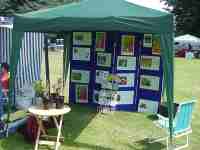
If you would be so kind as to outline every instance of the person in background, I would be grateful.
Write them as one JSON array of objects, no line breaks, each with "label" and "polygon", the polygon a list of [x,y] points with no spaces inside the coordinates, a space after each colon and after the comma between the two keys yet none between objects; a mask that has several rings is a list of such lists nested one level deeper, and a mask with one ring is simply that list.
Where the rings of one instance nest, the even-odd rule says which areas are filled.
[{"label": "person in background", "polygon": [[0,79],[0,89],[2,90],[3,96],[7,96],[9,87],[9,65],[7,63],[3,63],[1,64]]},{"label": "person in background", "polygon": [[192,48],[192,46],[189,42],[188,47],[188,52],[191,52]]}]

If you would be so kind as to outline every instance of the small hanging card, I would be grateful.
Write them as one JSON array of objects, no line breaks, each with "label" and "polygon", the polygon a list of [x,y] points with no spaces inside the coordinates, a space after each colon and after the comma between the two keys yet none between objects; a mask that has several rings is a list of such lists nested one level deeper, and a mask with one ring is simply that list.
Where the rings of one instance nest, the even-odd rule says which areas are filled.
[{"label": "small hanging card", "polygon": [[138,107],[138,112],[146,112],[156,114],[158,111],[158,102],[150,100],[144,99],[140,99]]},{"label": "small hanging card", "polygon": [[118,56],[117,65],[117,69],[120,70],[135,70],[136,66],[136,58],[135,57],[127,56]]},{"label": "small hanging card", "polygon": [[88,85],[76,85],[76,102],[79,103],[88,103]]},{"label": "small hanging card", "polygon": [[109,53],[102,53],[98,52],[97,55],[97,66],[108,67],[112,66],[111,65],[111,54]]},{"label": "small hanging card", "polygon": [[150,70],[154,70],[158,71],[160,67],[160,57],[156,56],[141,56],[140,65],[141,65],[141,69]]},{"label": "small hanging card", "polygon": [[118,73],[117,76],[119,77],[118,86],[119,87],[134,87],[135,74],[133,73]]},{"label": "small hanging card", "polygon": [[151,48],[152,46],[152,34],[144,34],[143,47],[146,47]]},{"label": "small hanging card", "polygon": [[73,60],[86,61],[90,61],[90,48],[77,47],[73,47]]},{"label": "small hanging card", "polygon": [[77,83],[89,83],[90,76],[90,72],[85,70],[72,70],[71,75],[71,81]]},{"label": "small hanging card", "polygon": [[159,91],[159,84],[160,78],[156,76],[142,75],[140,77],[140,88],[143,89],[152,90]]},{"label": "small hanging card", "polygon": [[121,55],[134,55],[134,47],[135,37],[132,35],[122,35],[121,42]]},{"label": "small hanging card", "polygon": [[90,46],[92,43],[92,36],[91,32],[73,32],[73,45],[86,45]]},{"label": "small hanging card", "polygon": [[106,41],[106,33],[104,32],[96,32],[96,51],[105,51]]},{"label": "small hanging card", "polygon": [[133,104],[134,98],[134,91],[118,91],[117,94],[119,95],[118,98],[118,104]]},{"label": "small hanging card", "polygon": [[153,41],[152,54],[160,55],[161,48],[160,43],[161,45],[160,36],[158,35],[153,35]]}]

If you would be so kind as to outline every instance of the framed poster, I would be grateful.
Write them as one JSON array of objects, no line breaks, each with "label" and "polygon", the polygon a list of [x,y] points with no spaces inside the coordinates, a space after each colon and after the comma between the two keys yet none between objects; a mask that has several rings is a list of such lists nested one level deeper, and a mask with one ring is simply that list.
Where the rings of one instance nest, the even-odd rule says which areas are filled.
[{"label": "framed poster", "polygon": [[96,83],[103,83],[101,82],[106,81],[109,74],[109,71],[100,70],[96,70]]},{"label": "framed poster", "polygon": [[146,47],[151,48],[152,46],[152,34],[144,34],[143,47]]},{"label": "framed poster", "polygon": [[155,34],[154,36],[153,34],[153,43],[152,50],[152,54],[155,54],[160,55],[161,47],[160,43],[161,43],[160,39],[160,35]]},{"label": "framed poster", "polygon": [[77,47],[73,47],[73,59],[72,57],[73,60],[86,61],[90,61],[90,48]]},{"label": "framed poster", "polygon": [[121,55],[134,55],[134,47],[135,37],[132,35],[122,35],[121,40]]},{"label": "framed poster", "polygon": [[140,99],[139,102],[138,108],[138,112],[147,112],[155,114],[158,112],[158,102],[150,100],[144,99]]},{"label": "framed poster", "polygon": [[92,36],[91,32],[73,32],[73,45],[89,45],[89,47],[92,43]]},{"label": "framed poster", "polygon": [[140,78],[140,88],[143,89],[152,90],[159,91],[159,84],[160,78],[156,76],[145,75],[141,75]]},{"label": "framed poster", "polygon": [[134,87],[135,75],[134,73],[118,73],[117,76],[118,76],[120,80],[119,79],[118,87]]},{"label": "framed poster", "polygon": [[102,53],[98,52],[97,55],[97,66],[108,67],[112,66],[111,65],[111,53]]},{"label": "framed poster", "polygon": [[88,85],[76,85],[76,102],[79,103],[88,103]]},{"label": "framed poster", "polygon": [[160,67],[160,57],[156,56],[141,56],[140,65],[141,65],[141,69],[150,70],[157,70],[158,71]]},{"label": "framed poster", "polygon": [[133,104],[134,98],[134,91],[118,91],[117,94],[119,95],[118,98],[118,104]]},{"label": "framed poster", "polygon": [[71,73],[71,81],[77,83],[89,83],[90,75],[90,71],[82,70],[72,70]]},{"label": "framed poster", "polygon": [[117,69],[120,70],[135,70],[136,68],[136,57],[126,56],[118,56],[117,61]]},{"label": "framed poster", "polygon": [[105,51],[106,43],[106,32],[96,32],[96,51]]}]

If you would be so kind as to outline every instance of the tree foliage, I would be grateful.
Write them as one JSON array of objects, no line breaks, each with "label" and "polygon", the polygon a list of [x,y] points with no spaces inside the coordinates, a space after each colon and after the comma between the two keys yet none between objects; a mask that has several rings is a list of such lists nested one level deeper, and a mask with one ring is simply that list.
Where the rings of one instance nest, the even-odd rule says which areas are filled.
[{"label": "tree foliage", "polygon": [[195,35],[200,37],[200,8],[200,1],[198,0],[178,0],[174,8],[173,13],[175,14],[176,22],[176,28],[177,34],[190,34]]},{"label": "tree foliage", "polygon": [[75,1],[79,1],[77,0],[0,0],[0,15],[5,16],[11,16],[16,13],[23,13],[33,11],[50,7],[54,7],[60,5],[64,5],[62,4],[69,3]]}]

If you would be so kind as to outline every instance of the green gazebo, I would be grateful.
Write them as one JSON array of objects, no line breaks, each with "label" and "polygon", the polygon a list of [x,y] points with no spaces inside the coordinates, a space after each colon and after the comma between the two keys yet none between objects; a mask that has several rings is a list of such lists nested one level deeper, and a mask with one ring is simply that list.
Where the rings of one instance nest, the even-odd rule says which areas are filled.
[{"label": "green gazebo", "polygon": [[74,3],[53,8],[50,9],[46,9],[15,16],[13,28],[13,39],[12,37],[13,46],[11,52],[10,61],[10,98],[13,90],[18,61],[20,56],[20,51],[21,43],[23,36],[24,32],[31,32],[54,33],[60,33],[64,35],[64,68],[65,80],[69,63],[68,52],[69,48],[68,47],[70,40],[70,32],[77,31],[115,31],[134,32],[145,33],[160,34],[161,40],[161,56],[163,61],[164,77],[164,90],[168,104],[170,134],[171,140],[172,142],[172,123],[173,115],[174,84],[173,41],[173,16],[171,13],[163,12],[140,6],[134,4],[123,0],[83,0],[78,3]]}]

